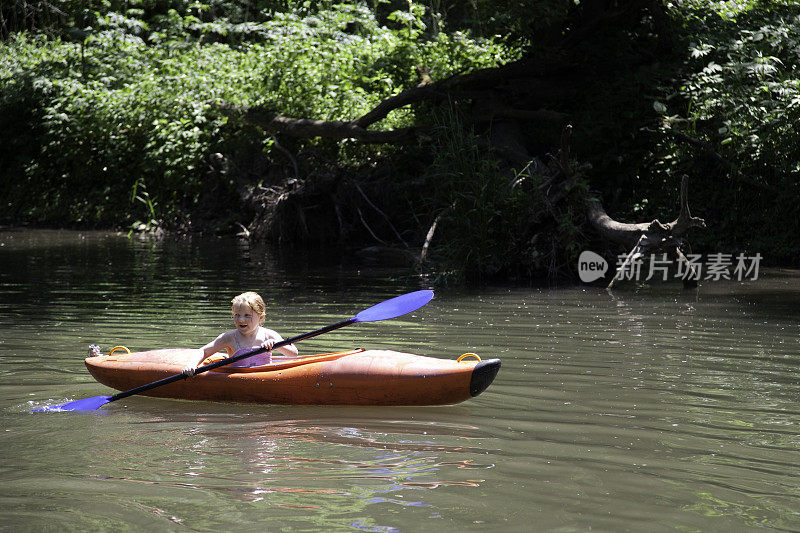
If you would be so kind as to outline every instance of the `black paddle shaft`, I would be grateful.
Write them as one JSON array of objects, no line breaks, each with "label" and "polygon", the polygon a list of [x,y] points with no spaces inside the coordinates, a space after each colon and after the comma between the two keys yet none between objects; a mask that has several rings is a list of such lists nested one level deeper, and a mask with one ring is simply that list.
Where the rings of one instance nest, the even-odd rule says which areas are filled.
[{"label": "black paddle shaft", "polygon": [[[188,379],[187,375],[181,373],[122,392],[109,397],[106,402],[111,402],[150,390],[165,385],[178,381]],[[354,317],[328,326],[275,343],[272,349],[317,336],[352,324],[359,321]],[[230,357],[196,368],[195,375],[227,365],[263,352],[267,351],[265,348],[261,347],[248,352]]]}]

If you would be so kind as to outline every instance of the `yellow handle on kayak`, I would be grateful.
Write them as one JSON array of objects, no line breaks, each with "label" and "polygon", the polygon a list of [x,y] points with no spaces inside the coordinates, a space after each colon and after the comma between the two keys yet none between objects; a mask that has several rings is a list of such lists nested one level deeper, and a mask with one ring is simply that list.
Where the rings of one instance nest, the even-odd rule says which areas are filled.
[{"label": "yellow handle on kayak", "polygon": [[112,355],[115,351],[120,350],[120,351],[124,350],[126,354],[127,353],[131,353],[129,349],[127,347],[120,345],[118,345],[111,349],[108,355]]},{"label": "yellow handle on kayak", "polygon": [[457,360],[457,362],[462,362],[465,358],[470,357],[474,357],[479,361],[483,360],[477,354],[473,353],[463,353]]}]

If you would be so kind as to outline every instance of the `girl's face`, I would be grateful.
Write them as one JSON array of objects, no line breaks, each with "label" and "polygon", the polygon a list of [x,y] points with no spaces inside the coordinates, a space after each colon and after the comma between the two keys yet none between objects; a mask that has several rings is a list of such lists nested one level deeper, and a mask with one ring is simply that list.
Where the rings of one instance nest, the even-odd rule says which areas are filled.
[{"label": "girl's face", "polygon": [[237,304],[233,309],[233,313],[234,323],[237,330],[244,335],[252,335],[257,331],[261,321],[259,316],[252,308],[245,304]]}]

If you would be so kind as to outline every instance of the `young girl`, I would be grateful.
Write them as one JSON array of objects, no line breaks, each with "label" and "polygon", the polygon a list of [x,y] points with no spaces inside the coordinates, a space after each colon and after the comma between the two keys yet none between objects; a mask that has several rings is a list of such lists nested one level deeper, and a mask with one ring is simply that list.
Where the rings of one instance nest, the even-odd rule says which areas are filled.
[{"label": "young girl", "polygon": [[[207,357],[223,350],[230,356],[236,355],[262,347],[266,349],[266,353],[260,353],[228,365],[235,367],[247,367],[263,365],[271,362],[271,351],[274,344],[282,340],[281,336],[274,331],[261,326],[265,319],[265,305],[263,299],[256,292],[245,292],[235,297],[232,301],[232,307],[235,329],[224,333],[200,349],[199,358],[195,364],[191,364],[184,369],[183,373],[189,376],[194,375],[197,366]],[[298,357],[298,351],[292,343],[277,348],[278,352],[288,357]]]}]

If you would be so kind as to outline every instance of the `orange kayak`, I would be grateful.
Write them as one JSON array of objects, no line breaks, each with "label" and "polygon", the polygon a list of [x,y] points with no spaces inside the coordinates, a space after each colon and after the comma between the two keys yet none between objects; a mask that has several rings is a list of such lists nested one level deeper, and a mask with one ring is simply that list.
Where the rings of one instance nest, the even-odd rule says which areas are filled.
[{"label": "orange kayak", "polygon": [[[149,396],[195,400],[281,404],[378,405],[436,405],[457,403],[478,395],[491,384],[501,365],[500,359],[481,360],[463,357],[458,361],[435,358],[387,350],[352,350],[343,352],[305,356],[294,359],[274,360],[271,364],[248,368],[222,367],[142,393]],[[119,390],[127,390],[180,373],[186,364],[198,351],[183,349],[163,349],[142,352],[118,353],[86,358],[85,363],[90,373],[100,383]]]}]

